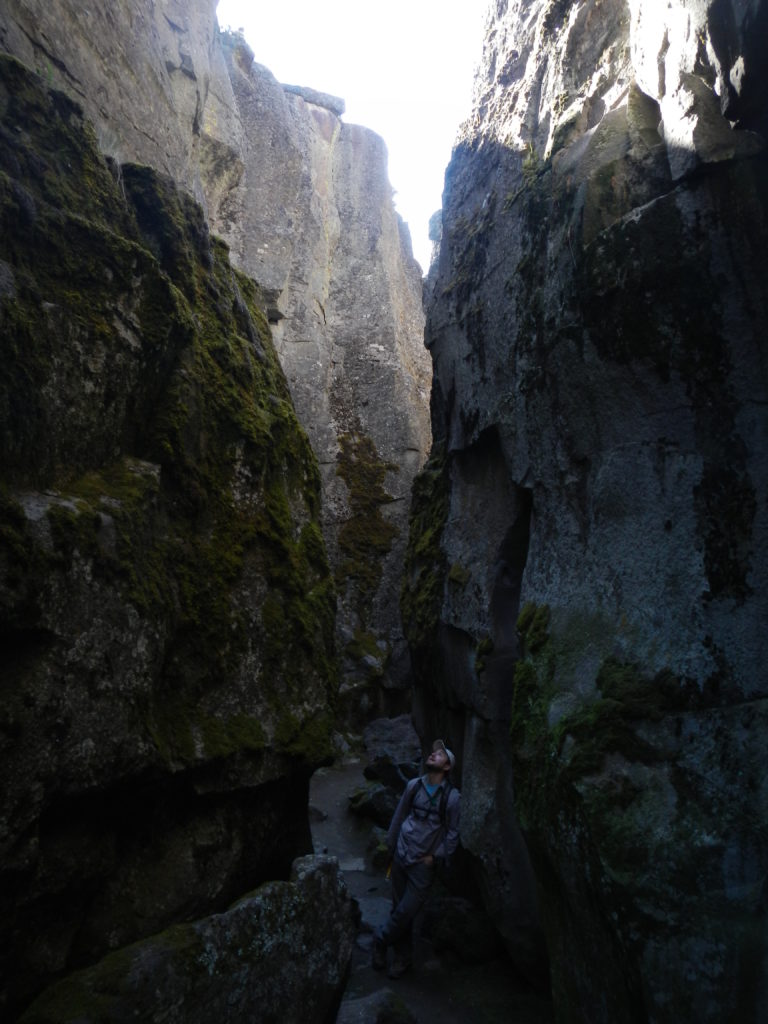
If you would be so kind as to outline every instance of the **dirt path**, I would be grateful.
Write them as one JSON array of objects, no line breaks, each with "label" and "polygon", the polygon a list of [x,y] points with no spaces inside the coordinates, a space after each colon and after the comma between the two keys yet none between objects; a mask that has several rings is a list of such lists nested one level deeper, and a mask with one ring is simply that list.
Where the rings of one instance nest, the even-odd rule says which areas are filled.
[{"label": "dirt path", "polygon": [[345,1001],[361,999],[388,987],[398,995],[419,1024],[436,1021],[445,1024],[552,1024],[551,1003],[526,987],[513,973],[508,961],[502,959],[481,965],[466,965],[442,960],[425,938],[417,938],[414,949],[414,970],[400,979],[392,980],[370,968],[372,930],[385,920],[390,906],[389,882],[382,875],[369,872],[366,867],[366,850],[371,837],[371,823],[357,818],[348,811],[348,796],[365,784],[361,762],[320,770],[311,781],[310,802],[315,820],[311,823],[316,853],[327,852],[338,859],[350,892],[359,901],[362,917],[361,928],[353,958]]}]

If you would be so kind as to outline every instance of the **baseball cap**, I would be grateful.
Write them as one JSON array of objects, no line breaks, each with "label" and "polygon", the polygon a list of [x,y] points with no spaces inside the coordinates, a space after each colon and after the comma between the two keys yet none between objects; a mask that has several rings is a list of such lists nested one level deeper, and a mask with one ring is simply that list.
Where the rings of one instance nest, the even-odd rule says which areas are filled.
[{"label": "baseball cap", "polygon": [[452,751],[447,748],[443,740],[439,739],[433,743],[432,750],[434,752],[438,750],[443,750],[447,756],[450,764],[451,769],[453,769],[455,765],[455,756]]}]

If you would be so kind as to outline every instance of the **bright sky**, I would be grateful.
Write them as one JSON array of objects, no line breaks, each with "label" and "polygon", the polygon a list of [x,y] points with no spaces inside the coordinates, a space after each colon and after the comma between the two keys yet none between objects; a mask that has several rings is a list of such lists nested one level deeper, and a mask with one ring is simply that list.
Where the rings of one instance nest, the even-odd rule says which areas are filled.
[{"label": "bright sky", "polygon": [[459,126],[470,112],[474,69],[482,54],[482,36],[488,0],[393,0],[371,3],[361,0],[281,0],[267,4],[251,0],[219,0],[218,18],[221,28],[242,28],[257,61],[270,69],[280,82],[309,87],[344,98],[346,105],[345,121],[371,128],[384,138],[389,152],[389,175],[398,211],[409,226],[415,255],[426,274],[431,250],[428,234],[428,219],[441,205],[444,173]]}]

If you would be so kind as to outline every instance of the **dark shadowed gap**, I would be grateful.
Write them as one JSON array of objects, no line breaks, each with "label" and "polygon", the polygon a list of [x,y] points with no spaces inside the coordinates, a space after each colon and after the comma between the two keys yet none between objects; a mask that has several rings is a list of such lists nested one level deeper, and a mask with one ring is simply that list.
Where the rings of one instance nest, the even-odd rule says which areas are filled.
[{"label": "dark shadowed gap", "polygon": [[519,613],[521,586],[528,555],[532,507],[532,490],[514,485],[517,508],[515,518],[500,547],[494,569],[494,582],[491,596],[490,613],[495,650],[517,654],[517,641],[516,624]]}]

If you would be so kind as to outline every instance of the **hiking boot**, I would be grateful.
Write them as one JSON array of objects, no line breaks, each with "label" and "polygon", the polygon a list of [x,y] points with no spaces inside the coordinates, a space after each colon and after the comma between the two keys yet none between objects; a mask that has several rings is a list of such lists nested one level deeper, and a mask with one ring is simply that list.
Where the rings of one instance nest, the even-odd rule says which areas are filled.
[{"label": "hiking boot", "polygon": [[388,977],[391,979],[398,979],[411,969],[412,965],[410,959],[406,959],[396,954],[388,971]]},{"label": "hiking boot", "polygon": [[371,966],[378,971],[383,970],[386,966],[386,944],[379,938],[375,937],[373,942],[372,951]]}]

